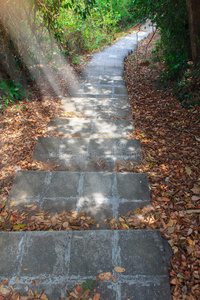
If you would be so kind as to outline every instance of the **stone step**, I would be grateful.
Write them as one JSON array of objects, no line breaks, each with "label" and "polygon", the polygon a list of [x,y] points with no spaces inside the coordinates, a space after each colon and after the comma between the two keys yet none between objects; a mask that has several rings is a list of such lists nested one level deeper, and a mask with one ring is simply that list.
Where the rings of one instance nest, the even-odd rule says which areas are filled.
[{"label": "stone step", "polygon": [[114,171],[117,166],[121,163],[123,165],[130,162],[137,163],[142,161],[142,153],[140,141],[141,140],[129,139],[91,138],[71,138],[49,137],[42,137],[38,139],[33,155],[33,158],[44,163],[56,164],[57,166],[56,170],[64,170],[69,171],[73,170],[80,171]]},{"label": "stone step", "polygon": [[61,118],[55,117],[51,119],[49,125],[48,123],[48,128],[50,132],[56,130],[62,134],[68,134],[76,137],[101,138],[99,137],[110,138],[120,138],[120,137],[124,138],[131,134],[135,129],[134,121],[124,120],[104,119],[96,118],[98,119],[86,118]]},{"label": "stone step", "polygon": [[105,75],[97,75],[93,76],[92,74],[88,74],[86,71],[85,73],[83,73],[80,79],[80,83],[83,84],[91,84],[106,85],[110,85],[114,87],[122,87],[120,86],[126,87],[126,84],[124,80],[123,76]]},{"label": "stone step", "polygon": [[127,89],[125,85],[120,85],[120,86],[110,83],[112,84],[107,83],[103,84],[104,83],[97,83],[87,82],[83,84],[82,85],[82,86],[75,91],[73,95],[79,95],[83,97],[84,96],[90,96],[90,95],[94,96],[96,95],[100,97],[103,96],[107,95],[113,97],[118,96],[127,97],[128,95]]},{"label": "stone step", "polygon": [[43,208],[52,212],[62,212],[64,208],[67,211],[74,210],[80,212],[85,211],[91,216],[95,218],[99,221],[106,218],[112,218],[121,215],[125,215],[130,211],[135,211],[137,208],[150,205],[150,192],[147,175],[142,173],[127,173],[83,172],[70,172],[58,171],[54,172],[38,171],[18,171],[11,190],[7,204],[7,208],[17,208],[22,209],[28,205],[35,205],[39,208]]},{"label": "stone step", "polygon": [[[168,266],[170,257],[167,242],[163,240],[159,231],[143,230],[115,231],[100,230],[98,231],[81,231],[41,232],[0,232],[0,278],[1,282],[5,280],[10,279],[9,285],[23,293],[30,286],[33,291],[42,292],[47,295],[49,300],[59,300],[68,296],[66,290],[74,291],[77,285],[89,280],[96,280],[96,276],[102,273],[111,272],[111,280],[99,281],[96,292],[101,294],[100,299],[108,300],[125,300],[129,299],[144,300],[151,300],[155,299],[170,300],[171,298],[168,270]],[[126,270],[122,273],[118,273],[113,269],[118,266]]]},{"label": "stone step", "polygon": [[98,97],[91,94],[90,97],[79,96],[75,97],[64,97],[61,101],[61,107],[63,111],[68,113],[72,112],[77,114],[81,114],[87,117],[107,119],[112,118],[124,118],[131,117],[131,111],[130,104],[129,100],[125,97],[108,97],[106,94],[105,97]]}]

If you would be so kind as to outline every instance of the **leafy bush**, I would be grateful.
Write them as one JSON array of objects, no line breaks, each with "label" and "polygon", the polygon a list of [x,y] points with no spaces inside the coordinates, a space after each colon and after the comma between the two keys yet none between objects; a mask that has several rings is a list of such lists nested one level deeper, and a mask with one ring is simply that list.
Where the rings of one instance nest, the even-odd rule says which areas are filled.
[{"label": "leafy bush", "polygon": [[128,25],[130,26],[134,24],[134,21],[131,13],[132,5],[132,1],[128,0],[117,1],[113,0],[112,1],[104,0],[96,0],[90,8],[85,14],[79,12],[83,10],[82,2],[77,0],[71,5],[66,8],[66,4],[61,5],[60,13],[54,25],[55,36],[57,40],[62,46],[66,54],[72,53],[77,54],[81,54],[98,48],[106,44],[111,43],[118,31]]},{"label": "leafy bush", "polygon": [[22,86],[20,83],[16,83],[12,80],[8,81],[9,80],[5,79],[0,81],[0,99],[2,102],[0,105],[0,107],[1,111],[4,107],[4,106],[8,107],[9,103],[15,103],[15,102],[20,100],[25,97],[28,97],[28,94],[24,91]]},{"label": "leafy bush", "polygon": [[164,0],[166,1],[160,0],[155,1],[153,0],[134,0],[133,3],[135,15],[133,16],[138,20],[143,20],[149,18],[155,23],[159,29],[161,37],[161,45],[163,58],[166,65],[165,76],[171,80],[175,80],[179,78],[183,75],[184,71],[187,66],[187,62],[190,58],[190,52],[191,54],[190,46],[189,23],[186,5],[186,0]]}]

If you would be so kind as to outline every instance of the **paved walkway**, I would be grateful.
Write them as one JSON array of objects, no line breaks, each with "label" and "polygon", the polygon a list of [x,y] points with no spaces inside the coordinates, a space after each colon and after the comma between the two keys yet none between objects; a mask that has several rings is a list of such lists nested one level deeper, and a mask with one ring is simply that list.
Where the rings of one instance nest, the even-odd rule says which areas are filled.
[{"label": "paved walkway", "polygon": [[[116,163],[139,163],[142,159],[142,152],[140,141],[126,138],[135,129],[131,114],[130,104],[127,98],[127,90],[123,79],[124,63],[124,58],[136,48],[138,41],[146,37],[152,30],[147,24],[139,33],[134,32],[120,39],[113,45],[94,55],[87,68],[79,86],[70,87],[71,97],[61,99],[64,111],[81,114],[82,118],[52,118],[48,128],[64,134],[70,134],[71,138],[40,138],[34,152],[34,158],[41,161],[57,165],[57,171],[53,172],[35,171],[18,171],[6,206],[17,208],[22,208],[26,205],[37,205],[53,212],[58,212],[64,209],[69,210],[85,211],[97,219],[100,225],[100,229],[88,231],[34,232],[0,232],[0,281],[10,278],[10,284],[17,289],[25,290],[34,280],[36,287],[32,290],[43,291],[52,300],[56,300],[67,296],[66,289],[73,290],[76,285],[90,279],[95,279],[99,273],[110,272],[116,280],[102,281],[97,288],[102,300],[125,300],[129,299],[142,300],[166,300],[171,299],[168,270],[170,255],[170,250],[167,242],[163,240],[159,231],[147,230],[140,230],[118,231],[106,229],[101,219],[125,214],[140,207],[150,205],[150,191],[146,174],[123,173],[115,173]],[[117,265],[125,269],[124,273],[117,273],[114,269]]]}]

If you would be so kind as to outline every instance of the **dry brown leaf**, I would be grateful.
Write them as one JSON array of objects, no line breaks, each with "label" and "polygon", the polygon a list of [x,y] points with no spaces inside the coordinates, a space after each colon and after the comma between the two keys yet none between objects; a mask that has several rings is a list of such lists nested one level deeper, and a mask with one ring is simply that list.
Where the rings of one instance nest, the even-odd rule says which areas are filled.
[{"label": "dry brown leaf", "polygon": [[81,285],[79,284],[78,284],[75,290],[75,294],[79,295],[80,294],[83,292],[83,289]]},{"label": "dry brown leaf", "polygon": [[175,219],[170,219],[167,224],[167,227],[171,227],[175,225],[177,222]]},{"label": "dry brown leaf", "polygon": [[125,269],[121,267],[118,266],[114,268],[115,272],[120,273],[126,272],[125,271]]},{"label": "dry brown leaf", "polygon": [[117,275],[115,274],[113,277],[113,282],[117,283],[116,282],[116,279]]},{"label": "dry brown leaf", "polygon": [[177,278],[173,278],[170,282],[172,285],[176,285],[177,283]]},{"label": "dry brown leaf", "polygon": [[185,169],[188,176],[189,174],[189,177],[192,173],[191,169],[189,167],[185,167]]},{"label": "dry brown leaf", "polygon": [[80,297],[77,295],[73,292],[72,293],[71,291],[70,296],[76,299],[78,299]]},{"label": "dry brown leaf", "polygon": [[69,222],[65,222],[62,224],[65,229],[67,229],[69,226]]},{"label": "dry brown leaf", "polygon": [[187,212],[185,213],[191,214],[200,213],[200,209],[190,209],[185,211]]},{"label": "dry brown leaf", "polygon": [[100,294],[98,292],[93,298],[93,300],[99,300],[100,298]]},{"label": "dry brown leaf", "polygon": [[199,195],[200,193],[200,186],[197,184],[195,184],[193,188],[191,190],[194,194]]},{"label": "dry brown leaf", "polygon": [[98,276],[99,279],[103,281],[105,280],[109,281],[110,280],[112,275],[111,276],[111,272],[106,272],[108,273],[100,273]]},{"label": "dry brown leaf", "polygon": [[57,219],[54,215],[51,219],[51,224],[52,226],[56,226],[57,222]]},{"label": "dry brown leaf", "polygon": [[0,288],[0,294],[4,296],[6,296],[10,294],[11,290],[11,289],[4,288],[4,285],[1,285]]},{"label": "dry brown leaf", "polygon": [[33,211],[38,207],[35,205],[33,205],[31,209],[31,211]]},{"label": "dry brown leaf", "polygon": [[33,279],[32,284],[35,288],[36,284],[36,281],[34,280]]},{"label": "dry brown leaf", "polygon": [[192,201],[196,201],[200,200],[200,196],[193,195],[191,199]]},{"label": "dry brown leaf", "polygon": [[28,291],[28,295],[29,297],[33,297],[34,295],[34,294],[30,287],[29,287]]},{"label": "dry brown leaf", "polygon": [[142,209],[138,208],[132,213],[135,214],[140,214],[141,210]]},{"label": "dry brown leaf", "polygon": [[170,199],[166,197],[158,197],[157,200],[160,201],[166,202],[170,202]]}]

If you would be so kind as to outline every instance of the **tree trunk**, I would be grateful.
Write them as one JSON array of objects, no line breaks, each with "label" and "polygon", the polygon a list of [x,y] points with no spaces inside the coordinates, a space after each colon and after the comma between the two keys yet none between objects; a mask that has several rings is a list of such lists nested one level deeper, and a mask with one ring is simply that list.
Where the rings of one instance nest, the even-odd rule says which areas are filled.
[{"label": "tree trunk", "polygon": [[190,35],[191,45],[192,55],[192,59],[194,63],[200,62],[200,0],[186,0],[187,7],[189,19],[190,27]]}]

